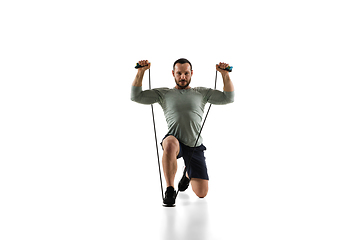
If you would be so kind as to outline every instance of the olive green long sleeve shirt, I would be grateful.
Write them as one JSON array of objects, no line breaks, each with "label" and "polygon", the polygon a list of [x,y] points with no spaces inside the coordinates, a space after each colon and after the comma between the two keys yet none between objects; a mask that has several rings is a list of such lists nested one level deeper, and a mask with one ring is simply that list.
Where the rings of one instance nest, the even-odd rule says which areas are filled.
[{"label": "olive green long sleeve shirt", "polygon": [[[175,88],[170,89],[168,88],[160,88],[142,91],[142,87],[132,86],[131,93],[131,100],[143,104],[150,104],[159,103],[163,110],[168,126],[168,133],[174,136],[184,144],[190,147],[194,147],[198,135],[201,128],[201,124],[205,106],[208,102],[212,104],[219,104],[217,105],[232,103],[234,100],[234,92],[222,92],[218,90],[214,90],[209,88],[200,87],[180,90]],[[200,146],[203,141],[201,135],[196,145],[196,146]]]}]

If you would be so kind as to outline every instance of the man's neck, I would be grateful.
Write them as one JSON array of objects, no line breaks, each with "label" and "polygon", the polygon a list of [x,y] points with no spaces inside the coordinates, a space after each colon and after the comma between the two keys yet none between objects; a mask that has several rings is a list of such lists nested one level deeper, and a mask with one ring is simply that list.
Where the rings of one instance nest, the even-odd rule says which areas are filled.
[{"label": "man's neck", "polygon": [[185,87],[187,88],[182,88],[177,85],[174,87],[179,90],[186,90],[192,88],[189,86]]}]

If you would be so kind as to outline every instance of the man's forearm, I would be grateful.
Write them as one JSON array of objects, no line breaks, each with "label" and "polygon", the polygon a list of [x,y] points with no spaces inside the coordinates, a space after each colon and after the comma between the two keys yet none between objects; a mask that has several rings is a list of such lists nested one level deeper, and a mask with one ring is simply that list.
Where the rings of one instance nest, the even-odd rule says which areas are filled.
[{"label": "man's forearm", "polygon": [[232,92],[234,91],[234,87],[232,82],[230,78],[230,76],[228,72],[224,73],[222,73],[223,83],[224,81],[224,86],[223,90],[227,92]]},{"label": "man's forearm", "polygon": [[138,87],[142,86],[142,83],[145,71],[139,69],[135,78],[132,84],[132,86],[134,86]]}]

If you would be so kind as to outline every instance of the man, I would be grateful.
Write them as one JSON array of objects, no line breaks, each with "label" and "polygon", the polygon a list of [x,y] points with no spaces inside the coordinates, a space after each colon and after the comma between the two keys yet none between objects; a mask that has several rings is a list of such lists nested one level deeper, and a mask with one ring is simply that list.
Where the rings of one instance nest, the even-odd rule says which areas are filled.
[{"label": "man", "polygon": [[168,126],[168,133],[161,143],[163,150],[162,164],[167,185],[167,189],[165,193],[164,204],[169,205],[175,204],[176,192],[174,188],[174,181],[177,168],[177,159],[182,157],[185,161],[186,171],[186,175],[180,181],[178,187],[180,191],[186,191],[190,181],[193,190],[198,197],[203,198],[208,194],[208,181],[209,179],[204,154],[205,147],[200,136],[198,142],[195,143],[201,128],[201,123],[205,105],[208,102],[214,104],[225,104],[234,102],[234,87],[229,75],[229,72],[225,70],[229,65],[221,62],[215,67],[222,75],[224,86],[223,92],[203,87],[191,88],[190,85],[193,72],[191,63],[187,59],[181,58],[174,62],[172,73],[175,79],[176,86],[172,89],[166,88],[161,88],[142,91],[142,82],[145,71],[150,68],[151,64],[148,60],[144,60],[137,62],[143,67],[139,68],[131,89],[131,100],[143,104],[148,104],[159,103],[163,110]]}]

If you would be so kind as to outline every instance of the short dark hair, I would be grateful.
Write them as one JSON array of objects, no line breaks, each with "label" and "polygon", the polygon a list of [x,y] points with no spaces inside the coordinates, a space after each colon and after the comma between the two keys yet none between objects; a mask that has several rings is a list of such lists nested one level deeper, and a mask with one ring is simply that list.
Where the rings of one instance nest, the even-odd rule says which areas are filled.
[{"label": "short dark hair", "polygon": [[177,63],[182,64],[189,63],[190,65],[190,69],[192,72],[192,65],[189,60],[188,60],[184,58],[181,58],[175,61],[173,66],[173,70],[175,70],[175,66]]}]

